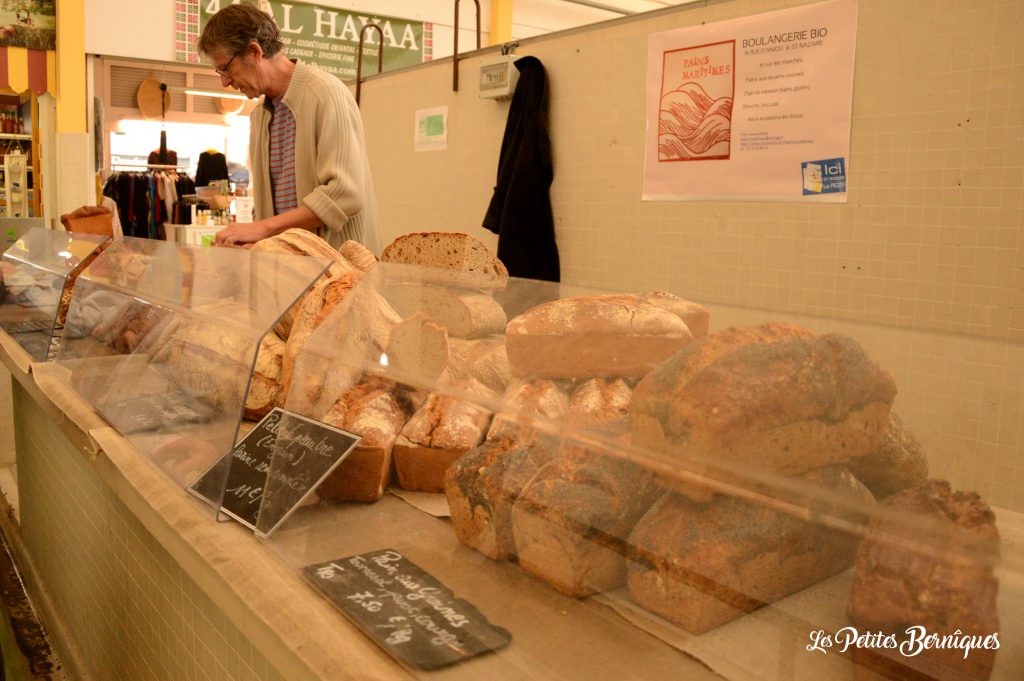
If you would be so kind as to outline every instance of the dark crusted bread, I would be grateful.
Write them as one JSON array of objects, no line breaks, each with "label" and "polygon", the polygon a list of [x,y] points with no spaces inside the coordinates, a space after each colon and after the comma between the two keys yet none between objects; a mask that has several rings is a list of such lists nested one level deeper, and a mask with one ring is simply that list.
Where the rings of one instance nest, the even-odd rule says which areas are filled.
[{"label": "dark crusted bread", "polygon": [[[638,522],[629,539],[634,554],[629,566],[628,585],[631,598],[638,604],[698,635],[849,568],[856,552],[858,537],[736,497],[718,497],[704,505],[680,496],[668,493]],[[828,512],[834,500],[864,504],[874,503],[870,493],[842,466],[831,466],[804,475],[804,481],[822,487],[823,494],[800,503],[813,512]]]},{"label": "dark crusted bread", "polygon": [[513,504],[547,458],[544,448],[539,446],[524,447],[511,437],[486,442],[462,456],[452,464],[445,475],[444,490],[449,504],[452,526],[461,542],[494,560],[507,560],[515,557],[515,546],[512,533],[511,516]]},{"label": "dark crusted bread", "polygon": [[[790,475],[860,457],[876,448],[886,426],[896,391],[894,381],[852,339],[835,335],[820,336],[791,325],[771,324],[758,327],[734,328],[699,339],[648,374],[637,386],[630,405],[630,426],[636,442],[671,454],[689,469],[702,474],[712,461],[721,466],[753,466]],[[701,501],[709,498],[707,490],[681,486],[677,490]]]},{"label": "dark crusted bread", "polygon": [[649,473],[627,461],[602,454],[592,454],[577,448],[563,448],[561,455],[543,466],[516,500],[512,513],[513,534],[520,567],[571,597],[581,597],[614,589],[624,584],[626,572],[627,538],[634,525],[660,494]]},{"label": "dark crusted bread", "polygon": [[[862,630],[881,631],[905,640],[907,627],[920,626],[941,637],[960,631],[962,635],[986,637],[1000,631],[996,605],[998,585],[992,568],[999,555],[999,536],[992,510],[975,492],[953,492],[948,482],[932,480],[889,497],[879,508],[892,512],[874,519],[856,557],[854,582],[850,594],[849,614],[852,624]],[[997,654],[994,649],[972,649],[965,660],[963,649],[930,649],[910,658],[888,650],[854,651],[860,678],[988,679]]]},{"label": "dark crusted bread", "polygon": [[851,461],[847,464],[853,474],[870,489],[877,499],[884,499],[899,491],[923,483],[928,477],[928,463],[920,443],[908,429],[896,413],[892,411],[888,426],[878,446],[872,452]]}]

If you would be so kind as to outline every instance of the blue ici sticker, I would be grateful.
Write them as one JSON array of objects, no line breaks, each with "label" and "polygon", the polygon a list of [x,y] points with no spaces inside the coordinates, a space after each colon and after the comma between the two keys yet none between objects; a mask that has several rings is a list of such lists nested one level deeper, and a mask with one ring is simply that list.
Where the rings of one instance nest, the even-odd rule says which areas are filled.
[{"label": "blue ici sticker", "polygon": [[802,162],[803,195],[811,195],[833,193],[844,193],[847,189],[845,162],[844,157],[806,162]]}]

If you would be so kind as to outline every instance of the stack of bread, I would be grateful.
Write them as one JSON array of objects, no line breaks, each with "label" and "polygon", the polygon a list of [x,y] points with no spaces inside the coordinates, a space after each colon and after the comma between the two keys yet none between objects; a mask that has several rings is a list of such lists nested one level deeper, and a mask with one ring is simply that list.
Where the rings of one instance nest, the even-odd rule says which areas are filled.
[{"label": "stack of bread", "polygon": [[[513,381],[503,400],[503,410],[492,422],[487,442],[454,463],[444,482],[453,524],[460,541],[495,559],[516,560],[522,568],[570,596],[580,597],[622,586],[626,578],[629,533],[660,493],[651,472],[614,454],[614,449],[630,447],[627,417],[634,384],[656,366],[708,331],[708,313],[703,307],[668,294],[584,296],[540,303],[510,321],[505,332]],[[564,429],[597,439],[589,444],[566,434]]]}]

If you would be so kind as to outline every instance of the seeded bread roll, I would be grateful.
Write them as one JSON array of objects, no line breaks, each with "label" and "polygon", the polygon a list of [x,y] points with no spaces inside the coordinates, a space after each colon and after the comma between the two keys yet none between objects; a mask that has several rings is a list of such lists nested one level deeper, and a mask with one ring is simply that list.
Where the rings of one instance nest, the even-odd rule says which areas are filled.
[{"label": "seeded bread roll", "polygon": [[627,538],[636,523],[659,495],[660,490],[654,485],[650,474],[627,461],[568,448],[561,455],[543,466],[516,500],[512,513],[512,527],[519,564],[523,569],[572,597],[581,597],[614,589],[624,584],[626,572]]},{"label": "seeded bread roll", "polygon": [[407,317],[417,312],[422,312],[434,322],[446,328],[449,336],[461,338],[473,338],[504,332],[507,322],[506,315],[500,304],[490,295],[478,292],[419,283],[403,283],[388,286],[383,294],[399,314]]},{"label": "seeded bread roll", "polygon": [[244,408],[244,418],[256,421],[261,419],[282,402],[281,370],[286,344],[271,331],[261,341]]},{"label": "seeded bread roll", "polygon": [[659,363],[688,345],[693,337],[686,324],[675,314],[630,295],[602,295],[570,298],[543,303],[512,319],[506,327],[507,352],[514,376],[545,378],[638,377],[648,373]]},{"label": "seeded bread roll", "polygon": [[546,379],[534,381],[519,380],[510,385],[502,400],[504,407],[502,413],[496,415],[487,434],[487,439],[494,440],[509,437],[519,440],[524,444],[532,441],[536,437],[533,433],[536,420],[538,418],[554,421],[563,417],[568,410],[569,400],[565,387]]},{"label": "seeded bread roll", "polygon": [[455,380],[472,378],[478,381],[496,393],[503,393],[511,382],[511,372],[507,357],[504,335],[471,340],[449,338],[449,373]]},{"label": "seeded bread roll", "polygon": [[[734,497],[718,497],[704,505],[673,494],[665,494],[638,523],[628,539],[634,553],[630,558],[628,580],[629,595],[638,605],[676,623],[691,633],[699,635],[842,571],[852,564],[857,547],[858,537]],[[842,466],[822,468],[803,477],[823,489],[823,494],[801,504],[814,512],[831,513],[833,503],[873,504],[871,493]]]},{"label": "seeded bread roll", "polygon": [[[1000,630],[997,609],[998,582],[992,571],[999,555],[999,535],[991,508],[975,492],[953,492],[948,482],[931,480],[891,496],[881,504],[881,509],[890,512],[873,520],[856,556],[855,577],[850,596],[849,612],[851,623],[860,630],[893,634],[901,641],[907,638],[906,628],[916,626],[941,637],[960,632],[964,638],[976,636],[983,640]],[[995,649],[972,649],[967,656],[962,649],[931,649],[906,657],[893,650],[853,650],[858,679],[989,679],[995,660]]]},{"label": "seeded bread roll", "polygon": [[[855,341],[838,335],[819,336],[794,326],[771,324],[759,327],[730,329],[703,338],[665,362],[637,384],[630,407],[630,426],[636,443],[671,454],[687,469],[703,475],[711,462],[717,467],[756,467],[795,476],[814,468],[848,461],[875,450],[887,425],[896,390],[892,377],[873,362]],[[698,500],[710,498],[708,488],[681,485],[673,488]]]},{"label": "seeded bread roll", "polygon": [[[402,430],[395,444],[394,452],[396,473],[401,487],[407,490],[442,492],[444,488],[444,476],[452,462],[482,442],[492,415],[490,411],[470,401],[439,393],[431,393]],[[464,394],[479,395],[492,400],[497,397],[481,384],[471,380],[455,385],[455,390]]]},{"label": "seeded bread roll", "polygon": [[489,251],[484,243],[466,234],[456,233],[428,232],[408,234],[397,238],[385,248],[381,255],[380,261],[423,266],[432,269],[424,272],[425,281],[473,289],[499,290],[507,286],[508,272],[505,266]]},{"label": "seeded bread roll", "polygon": [[928,477],[928,463],[920,443],[906,427],[896,413],[892,411],[887,428],[877,448],[868,454],[851,461],[848,465],[852,473],[871,490],[877,499],[884,499],[897,492],[923,483]]},{"label": "seeded bread roll", "polygon": [[515,545],[512,532],[511,517],[512,507],[519,495],[547,459],[544,448],[537,446],[525,447],[511,438],[488,441],[463,455],[450,466],[445,476],[444,489],[449,505],[453,529],[461,542],[494,560],[508,560],[515,557]]},{"label": "seeded bread roll", "polygon": [[339,251],[343,257],[357,269],[364,272],[368,272],[376,266],[377,260],[373,252],[357,241],[351,240],[347,240],[339,246]]},{"label": "seeded bread roll", "polygon": [[380,381],[369,381],[346,391],[323,419],[325,423],[361,436],[359,444],[317,489],[317,494],[322,498],[333,500],[371,502],[379,500],[391,479],[392,451],[395,440],[411,413],[411,404],[403,391]]}]

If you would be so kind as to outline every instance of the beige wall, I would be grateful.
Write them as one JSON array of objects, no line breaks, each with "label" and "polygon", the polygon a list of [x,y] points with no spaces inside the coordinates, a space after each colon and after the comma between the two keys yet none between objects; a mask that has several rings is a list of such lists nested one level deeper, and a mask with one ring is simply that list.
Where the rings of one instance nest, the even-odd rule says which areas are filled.
[{"label": "beige wall", "polygon": [[[665,289],[710,305],[723,323],[732,323],[741,308],[758,318],[803,319],[821,328],[841,326],[860,338],[884,338],[871,352],[895,375],[902,391],[896,404],[928,446],[935,473],[1011,507],[1024,509],[1024,154],[1024,4],[1017,0],[931,1],[860,0],[848,202],[840,205],[781,203],[654,203],[640,201],[647,35],[654,32],[806,4],[787,0],[732,0],[526,42],[516,53],[538,56],[548,69],[556,175],[552,194],[564,282],[617,290]],[[496,243],[479,225],[490,197],[508,105],[476,97],[477,56],[461,62],[459,93],[452,93],[450,61],[369,80],[362,88],[362,107],[386,240],[413,230],[461,230]],[[415,110],[449,106],[449,150],[417,153],[412,147]]]}]

